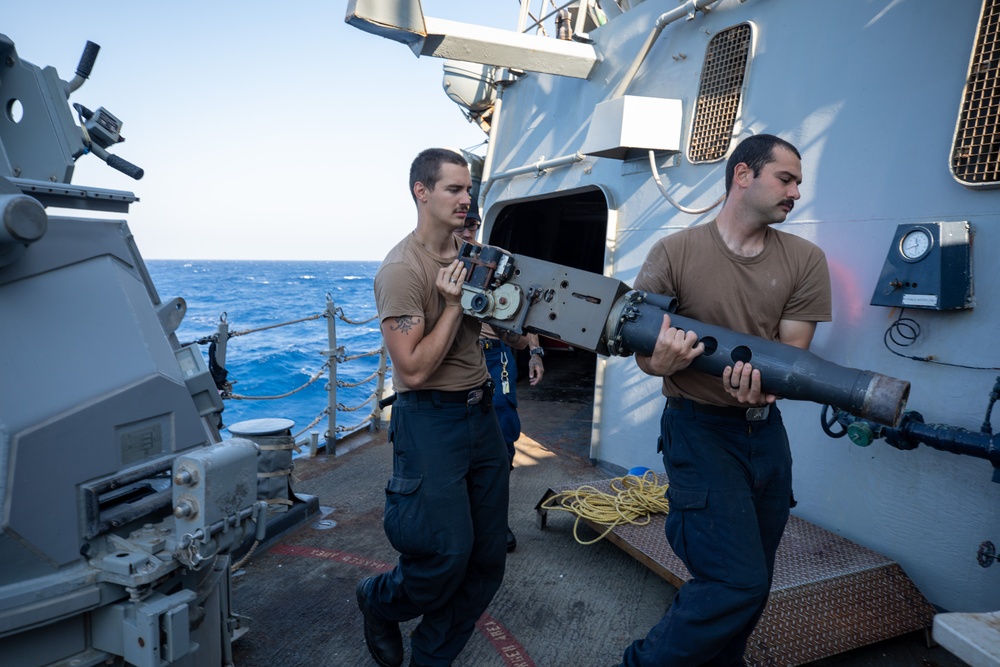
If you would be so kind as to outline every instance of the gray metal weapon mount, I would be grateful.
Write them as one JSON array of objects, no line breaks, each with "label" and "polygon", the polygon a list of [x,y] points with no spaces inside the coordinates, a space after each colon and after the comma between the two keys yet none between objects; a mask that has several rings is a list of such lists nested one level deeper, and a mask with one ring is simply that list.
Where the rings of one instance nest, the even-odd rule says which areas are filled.
[{"label": "gray metal weapon mount", "polygon": [[140,667],[231,664],[230,643],[246,627],[230,608],[230,552],[265,525],[266,504],[257,500],[257,445],[245,439],[221,441],[218,428],[222,402],[199,350],[180,346],[174,334],[186,311],[183,298],[161,301],[125,222],[50,215],[50,207],[124,213],[136,199],[133,193],[70,185],[76,159],[90,153],[136,179],[143,171],[106,150],[121,140],[121,122],[106,110],[74,106],[81,125],[76,124],[67,99],[88,77],[99,47],[89,42],[74,79],[66,83],[51,67],[43,69],[20,59],[10,39],[0,34],[0,89],[4,102],[0,124],[0,502],[0,663],[11,666],[132,664]]}]

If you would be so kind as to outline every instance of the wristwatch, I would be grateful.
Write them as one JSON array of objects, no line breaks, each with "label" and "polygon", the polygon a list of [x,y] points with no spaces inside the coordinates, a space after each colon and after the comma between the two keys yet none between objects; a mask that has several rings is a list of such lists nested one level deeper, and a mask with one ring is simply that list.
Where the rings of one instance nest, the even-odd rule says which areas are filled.
[{"label": "wristwatch", "polygon": [[544,356],[544,349],[541,347],[537,347],[535,348],[531,348],[530,350],[530,354],[533,355]]}]

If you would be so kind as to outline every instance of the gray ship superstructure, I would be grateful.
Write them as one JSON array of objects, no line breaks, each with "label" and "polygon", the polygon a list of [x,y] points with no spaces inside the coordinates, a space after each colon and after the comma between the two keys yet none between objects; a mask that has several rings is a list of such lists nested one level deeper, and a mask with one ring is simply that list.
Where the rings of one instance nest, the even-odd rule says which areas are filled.
[{"label": "gray ship superstructure", "polygon": [[[911,383],[903,420],[897,425],[855,419],[832,406],[785,400],[783,410],[793,446],[796,515],[897,560],[927,598],[942,611],[987,613],[1000,608],[1000,570],[992,566],[1000,533],[1000,454],[991,423],[1000,365],[993,340],[1000,318],[997,248],[1000,172],[996,25],[1000,4],[991,0],[940,4],[929,0],[823,2],[796,0],[671,0],[523,3],[517,29],[507,32],[421,14],[419,4],[354,1],[348,4],[346,20],[355,27],[402,42],[417,55],[444,58],[444,89],[488,135],[487,150],[473,166],[486,242],[520,254],[604,275],[630,284],[656,238],[712,219],[724,193],[724,161],[739,139],[755,133],[777,134],[801,148],[803,159],[802,197],[781,229],[816,242],[827,254],[833,283],[834,321],[819,326],[811,351],[835,363],[881,373]],[[661,399],[657,380],[644,376],[630,359],[597,356],[591,457],[627,469],[637,465],[663,469],[655,448]]]},{"label": "gray ship superstructure", "polygon": [[[804,193],[782,230],[808,238],[826,251],[833,281],[834,319],[819,326],[811,351],[826,363],[792,371],[814,387],[832,372],[849,378],[782,404],[795,458],[796,517],[897,562],[923,596],[941,612],[966,613],[979,622],[1000,607],[1000,567],[994,567],[1000,531],[1000,453],[991,418],[1000,389],[993,333],[1000,322],[996,252],[1000,205],[1000,94],[993,55],[1000,49],[1000,2],[908,0],[654,0],[522,4],[516,30],[497,30],[425,16],[418,2],[348,2],[347,20],[365,30],[403,42],[416,54],[444,58],[445,90],[484,132],[489,149],[471,157],[486,241],[527,269],[504,285],[486,282],[464,305],[473,313],[499,289],[519,290],[530,307],[507,324],[560,337],[567,312],[590,312],[594,291],[573,292],[564,310],[555,298],[578,279],[612,286],[607,295],[629,318],[652,301],[628,290],[655,239],[711,219],[722,199],[724,161],[738,140],[755,132],[781,135],[803,151]],[[263,535],[265,505],[255,484],[261,447],[247,438],[221,439],[219,390],[201,351],[176,340],[186,302],[158,295],[125,220],[90,217],[88,212],[127,214],[135,194],[72,183],[75,162],[97,159],[137,179],[143,171],[119,155],[122,121],[106,108],[88,109],[72,97],[91,74],[98,48],[88,44],[74,78],[22,61],[10,38],[0,39],[0,522],[0,663],[16,665],[112,665],[213,667],[232,663],[232,644],[248,627],[230,606],[232,556]],[[654,447],[662,402],[658,381],[639,372],[619,328],[604,321],[606,311],[567,340],[595,352],[590,458],[609,466],[663,468]],[[718,333],[727,354],[748,345]],[[795,361],[777,349],[775,368]]]}]

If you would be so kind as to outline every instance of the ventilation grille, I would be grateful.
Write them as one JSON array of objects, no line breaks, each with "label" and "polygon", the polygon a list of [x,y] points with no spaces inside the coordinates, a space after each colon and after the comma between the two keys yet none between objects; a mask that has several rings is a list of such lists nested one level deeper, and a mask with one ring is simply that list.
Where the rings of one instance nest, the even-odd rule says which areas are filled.
[{"label": "ventilation grille", "polygon": [[697,101],[688,156],[692,163],[707,162],[722,159],[728,150],[740,104],[752,35],[750,24],[740,24],[717,34],[708,43]]},{"label": "ventilation grille", "polygon": [[997,121],[1000,116],[1000,42],[1000,0],[985,0],[958,123],[951,159],[952,174],[961,182],[972,185],[1000,182],[1000,128]]}]

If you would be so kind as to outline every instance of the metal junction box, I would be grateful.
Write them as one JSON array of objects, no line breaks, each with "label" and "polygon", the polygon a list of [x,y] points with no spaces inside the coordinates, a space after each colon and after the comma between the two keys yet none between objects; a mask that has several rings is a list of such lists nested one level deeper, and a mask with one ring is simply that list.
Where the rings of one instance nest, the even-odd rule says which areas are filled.
[{"label": "metal junction box", "polygon": [[971,235],[969,222],[957,221],[951,222],[909,223],[899,224],[872,298],[871,305],[879,306],[941,310],[967,309],[974,307],[971,254]]},{"label": "metal junction box", "polygon": [[588,155],[617,159],[624,159],[630,149],[679,152],[683,111],[681,100],[631,96],[624,96],[599,103],[595,109],[581,152]]}]

